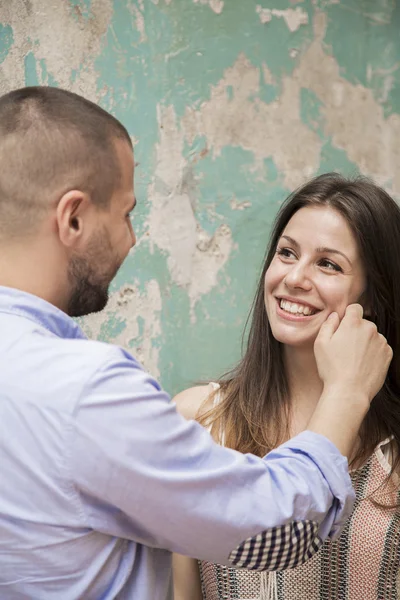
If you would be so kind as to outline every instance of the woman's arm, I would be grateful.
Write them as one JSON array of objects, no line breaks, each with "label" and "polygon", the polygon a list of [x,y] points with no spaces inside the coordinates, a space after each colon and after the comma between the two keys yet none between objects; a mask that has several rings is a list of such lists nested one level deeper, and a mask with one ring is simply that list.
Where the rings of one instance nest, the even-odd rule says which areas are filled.
[{"label": "woman's arm", "polygon": [[173,398],[173,402],[175,402],[178,412],[188,420],[194,420],[202,413],[206,412],[212,406],[207,402],[205,402],[209,397],[213,389],[211,385],[202,385],[187,389],[179,393]]},{"label": "woman's arm", "polygon": [[202,600],[203,596],[202,596],[200,576],[197,560],[177,554],[173,554],[173,571],[174,593],[174,600]]},{"label": "woman's arm", "polygon": [[[174,595],[174,600],[202,600],[202,596],[200,574],[197,560],[177,554],[173,554],[173,573]],[[188,420],[195,419],[201,406],[206,399],[210,390],[208,386],[198,386],[184,391],[178,394],[173,400],[176,403],[178,411]]]}]

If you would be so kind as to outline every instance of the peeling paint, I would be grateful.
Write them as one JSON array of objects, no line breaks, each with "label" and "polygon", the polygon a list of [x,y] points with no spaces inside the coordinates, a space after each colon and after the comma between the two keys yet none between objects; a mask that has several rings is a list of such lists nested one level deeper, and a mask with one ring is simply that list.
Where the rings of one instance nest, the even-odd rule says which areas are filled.
[{"label": "peeling paint", "polygon": [[234,196],[231,201],[230,205],[232,210],[243,210],[247,208],[251,207],[251,202],[247,201],[239,202],[235,196]]},{"label": "peeling paint", "polygon": [[269,23],[273,17],[283,18],[290,32],[294,32],[298,30],[301,25],[308,25],[308,15],[302,8],[298,7],[294,9],[290,8],[283,10],[264,8],[257,4],[256,10],[262,24]]},{"label": "peeling paint", "polygon": [[139,6],[135,6],[135,5],[131,3],[127,6],[132,15],[135,19],[137,29],[140,34],[140,38],[139,43],[144,43],[147,39],[145,28],[145,22],[143,13],[144,11],[144,7],[143,2],[139,2]]},{"label": "peeling paint", "polygon": [[360,85],[351,84],[341,75],[339,67],[335,59],[324,51],[323,43],[327,24],[326,13],[317,12],[314,21],[315,38],[301,58],[293,74],[293,80],[298,85],[313,91],[322,102],[321,113],[323,117],[325,134],[331,136],[334,144],[345,151],[351,161],[358,165],[361,172],[372,177],[393,191],[396,195],[400,195],[400,149],[398,141],[400,137],[400,116],[394,113],[385,119],[382,105],[375,99],[372,90]]},{"label": "peeling paint", "polygon": [[269,23],[272,19],[272,13],[271,9],[264,8],[259,5],[256,6],[256,11],[259,16],[260,20],[261,23],[264,24]]},{"label": "peeling paint", "polygon": [[[224,146],[239,146],[253,153],[259,168],[265,158],[272,157],[278,168],[284,175],[285,186],[292,190],[318,170],[321,147],[321,142],[318,136],[303,123],[300,116],[300,87],[296,81],[289,77],[283,79],[282,94],[276,102],[266,103],[258,99],[260,80],[260,70],[252,65],[242,53],[233,66],[226,70],[221,81],[212,88],[209,100],[202,103],[199,110],[188,107],[182,121],[185,138],[192,144],[196,136],[204,136],[215,157],[219,156]],[[229,99],[227,92],[229,85],[233,90],[233,98]]]},{"label": "peeling paint", "polygon": [[224,0],[193,0],[194,3],[197,4],[209,5],[212,10],[217,14],[221,14],[222,11],[224,6]]},{"label": "peeling paint", "polygon": [[148,194],[151,205],[148,226],[151,247],[155,245],[167,254],[168,268],[172,279],[177,285],[186,289],[190,300],[191,318],[194,322],[194,306],[201,296],[209,292],[217,283],[218,273],[227,261],[232,249],[232,240],[230,228],[224,224],[219,227],[212,236],[208,235],[197,222],[195,214],[195,198],[187,182],[191,174],[189,164],[183,157],[184,135],[177,127],[173,106],[164,107],[158,106],[158,120],[160,128],[160,140],[157,146],[157,167],[154,180],[149,186]]},{"label": "peeling paint", "polygon": [[[315,93],[322,103],[321,112],[325,134],[332,137],[333,144],[346,152],[350,160],[359,166],[361,172],[372,177],[393,191],[396,195],[400,195],[400,117],[396,113],[385,118],[382,106],[374,97],[372,91],[360,85],[354,85],[341,76],[340,70],[335,58],[326,53],[323,43],[326,25],[326,14],[317,10],[314,20],[315,38],[304,53],[300,56],[298,65],[291,76],[282,77],[282,93],[276,101],[268,104],[258,100],[260,73],[242,53],[234,65],[226,70],[220,82],[211,89],[210,99],[202,103],[199,110],[188,107],[181,123],[185,138],[191,144],[197,136],[204,136],[210,149],[215,157],[219,156],[224,146],[238,146],[252,152],[258,165],[267,157],[272,157],[278,168],[283,173],[285,186],[290,190],[296,187],[318,170],[322,145],[321,138],[304,124],[300,115],[300,92],[304,87]],[[269,83],[273,80],[268,65],[263,63],[263,80]],[[228,93],[228,88],[233,91],[232,99]]]},{"label": "peeling paint", "polygon": [[[112,294],[105,310],[101,313],[88,315],[83,321],[83,329],[88,336],[93,339],[102,339],[102,329],[106,323],[117,320],[123,324],[122,332],[114,337],[113,342],[118,345],[133,353],[139,362],[157,379],[160,375],[160,370],[158,362],[159,352],[157,340],[161,333],[160,314],[162,307],[162,303],[159,285],[155,279],[146,282],[144,291],[140,291],[139,281],[135,280],[132,284],[127,284],[123,286],[116,292]],[[140,319],[143,326],[143,331],[140,330]]]},{"label": "peeling paint", "polygon": [[272,220],[281,201],[288,192],[319,172],[333,170],[370,175],[400,198],[400,42],[398,31],[400,8],[391,0],[293,0],[251,3],[214,0],[24,0],[0,3],[0,93],[27,84],[45,84],[66,87],[104,105],[125,123],[135,144],[136,168],[135,183],[138,205],[132,220],[139,240],[114,282],[116,288],[104,313],[84,318],[84,326],[91,336],[120,344],[133,352],[172,393],[200,377],[217,375],[233,365],[240,352],[239,335],[250,303]]},{"label": "peeling paint", "polygon": [[[0,66],[0,93],[4,93],[14,88],[25,85],[24,61],[20,57],[32,52],[36,62],[36,72],[37,82],[41,84],[50,84],[49,77],[57,81],[58,85],[83,94],[94,100],[98,99],[97,86],[97,74],[94,67],[94,60],[100,51],[102,35],[107,31],[113,11],[112,0],[92,0],[89,19],[80,13],[78,7],[65,2],[60,3],[55,0],[29,0],[29,2],[0,2],[0,22],[11,27],[13,31],[14,42],[7,56]],[[80,74],[73,80],[72,76],[74,71]]]},{"label": "peeling paint", "polygon": [[385,103],[388,101],[389,95],[393,88],[395,84],[395,74],[399,71],[400,67],[400,62],[397,62],[389,68],[375,68],[368,64],[367,67],[367,80],[369,85],[373,85],[374,79],[377,77],[381,78],[382,84],[380,87],[380,92],[377,97],[379,103]]},{"label": "peeling paint", "polygon": [[263,72],[264,83],[268,84],[272,85],[271,84],[275,83],[274,80],[273,76],[270,70],[266,64],[264,62],[262,66]]}]

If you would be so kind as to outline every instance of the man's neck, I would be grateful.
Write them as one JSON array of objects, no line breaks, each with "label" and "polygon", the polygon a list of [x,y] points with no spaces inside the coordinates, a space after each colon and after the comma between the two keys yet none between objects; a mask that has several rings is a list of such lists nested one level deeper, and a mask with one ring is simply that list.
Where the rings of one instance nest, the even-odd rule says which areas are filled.
[{"label": "man's neck", "polygon": [[50,250],[43,255],[42,249],[36,247],[35,244],[30,245],[27,241],[22,247],[16,244],[0,244],[0,285],[20,290],[29,293],[45,300],[64,311],[63,300],[63,290],[66,284],[61,279],[62,269],[57,268],[57,259],[59,263],[59,258]]}]

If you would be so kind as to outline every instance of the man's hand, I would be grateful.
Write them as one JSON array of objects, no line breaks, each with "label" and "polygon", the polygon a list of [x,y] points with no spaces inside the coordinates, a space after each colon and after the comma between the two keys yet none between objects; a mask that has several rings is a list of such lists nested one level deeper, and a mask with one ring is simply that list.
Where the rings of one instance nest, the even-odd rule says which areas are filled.
[{"label": "man's hand", "polygon": [[379,334],[375,324],[363,319],[363,308],[357,304],[349,305],[340,324],[337,313],[331,314],[320,330],[319,334],[315,342],[314,350],[319,374],[324,384],[324,389],[342,387],[350,392],[364,395],[370,403],[374,397],[383,386],[393,354],[392,350],[383,335]]},{"label": "man's hand", "polygon": [[308,426],[309,430],[323,435],[332,441],[343,455],[349,457],[353,450],[358,431],[372,400],[381,388],[384,383],[393,353],[385,338],[379,334],[375,325],[363,318],[363,308],[359,305],[349,305],[340,324],[338,315],[333,312],[322,327],[315,342],[314,349],[319,374],[324,386],[322,395]]}]

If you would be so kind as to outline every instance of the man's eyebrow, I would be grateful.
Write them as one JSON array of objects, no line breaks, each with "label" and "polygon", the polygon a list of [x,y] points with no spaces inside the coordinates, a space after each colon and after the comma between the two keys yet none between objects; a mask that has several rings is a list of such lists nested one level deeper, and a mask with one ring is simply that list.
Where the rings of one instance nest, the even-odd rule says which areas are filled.
[{"label": "man's eyebrow", "polygon": [[[319,247],[315,249],[318,254],[330,253],[331,254],[337,254],[343,257],[350,265],[351,266],[352,264],[350,260],[345,254],[338,250],[333,248],[325,247]],[[287,235],[282,235],[281,238],[284,238],[296,248],[299,248],[299,245],[297,241],[291,237]]]}]

